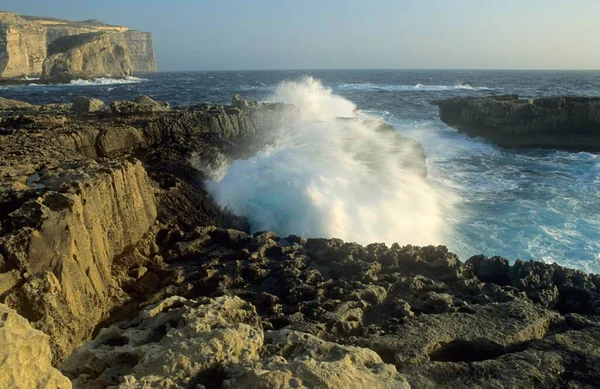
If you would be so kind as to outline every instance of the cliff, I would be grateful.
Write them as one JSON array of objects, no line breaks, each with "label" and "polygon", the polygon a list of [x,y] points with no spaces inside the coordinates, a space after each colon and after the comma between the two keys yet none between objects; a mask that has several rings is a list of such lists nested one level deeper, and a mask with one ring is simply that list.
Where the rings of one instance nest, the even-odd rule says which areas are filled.
[{"label": "cliff", "polygon": [[61,37],[52,42],[49,46],[46,60],[43,65],[42,80],[48,80],[66,82],[75,79],[90,79],[108,75],[121,78],[131,75],[132,71],[130,54],[123,47],[113,44],[108,33],[104,32],[98,32]]},{"label": "cliff", "polygon": [[44,27],[40,24],[22,19],[17,15],[12,13],[0,12],[0,77],[5,77],[7,78],[41,74],[43,62],[46,56],[47,43],[45,31]]},{"label": "cliff", "polygon": [[126,27],[109,25],[96,20],[89,20],[81,22],[74,22],[63,20],[39,17],[21,16],[7,12],[0,12],[0,78],[9,78],[41,75],[43,62],[47,56],[48,46],[58,39],[67,36],[102,32],[107,33],[114,46],[119,46],[129,53],[131,61],[132,72],[137,73],[156,72],[156,64],[151,33],[132,30]]},{"label": "cliff", "polygon": [[480,97],[459,97],[433,102],[439,106],[440,119],[449,125],[471,136],[478,136],[492,141],[501,147],[512,148],[544,148],[577,151],[600,151],[600,98],[572,97],[552,97],[533,99],[520,99],[515,94],[506,96]]}]

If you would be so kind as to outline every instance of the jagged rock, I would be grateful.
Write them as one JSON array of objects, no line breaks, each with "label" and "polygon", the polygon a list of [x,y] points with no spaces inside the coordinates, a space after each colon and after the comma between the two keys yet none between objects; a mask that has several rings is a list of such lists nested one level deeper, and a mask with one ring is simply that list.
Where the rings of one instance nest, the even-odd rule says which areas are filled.
[{"label": "jagged rock", "polygon": [[265,344],[261,360],[249,365],[236,366],[232,369],[234,377],[225,381],[223,387],[232,389],[245,387],[258,389],[281,388],[352,388],[410,389],[409,385],[405,378],[398,374],[393,365],[385,364],[377,354],[370,350],[356,347],[344,346],[319,339],[312,335],[294,331],[281,330],[265,332]]},{"label": "jagged rock", "polygon": [[[4,258],[0,266],[0,297],[29,319],[35,327],[49,334],[55,362],[60,362],[80,343],[90,336],[93,329],[114,308],[147,298],[147,294],[161,286],[163,274],[157,245],[148,244],[144,234],[150,233],[155,222],[172,223],[185,227],[212,224],[224,227],[244,224],[219,209],[204,191],[191,185],[201,174],[187,161],[188,150],[225,152],[230,140],[254,139],[247,146],[259,147],[260,133],[289,119],[282,104],[282,111],[255,109],[244,111],[222,107],[218,109],[231,125],[226,131],[213,120],[214,112],[201,109],[161,112],[159,116],[130,118],[106,115],[101,122],[94,116],[72,115],[61,107],[31,107],[24,111],[1,111],[0,116],[0,215],[0,251]],[[151,148],[157,157],[150,152],[144,156],[151,176],[140,162],[125,156]],[[149,269],[142,275],[133,278],[129,272],[143,268]],[[231,245],[244,236],[233,230]],[[141,97],[136,100],[142,104],[150,104],[149,98]],[[200,245],[186,250],[193,255]],[[140,255],[131,254],[138,245]]]},{"label": "jagged rock", "polygon": [[222,380],[225,388],[249,387],[258,388],[283,387],[314,387],[359,388],[367,386],[378,388],[409,388],[406,380],[399,375],[394,366],[385,364],[374,351],[327,342],[308,334],[286,330],[268,332],[263,336],[260,319],[253,306],[236,297],[223,297],[195,301],[172,297],[142,311],[136,319],[102,330],[96,339],[77,350],[61,368],[72,379],[75,387],[94,387],[100,385],[117,385],[121,388],[132,388],[147,385],[177,388],[188,387],[191,383],[218,386]]},{"label": "jagged rock", "polygon": [[32,108],[32,105],[28,103],[15,100],[6,99],[0,97],[0,110],[6,110],[25,109]]},{"label": "jagged rock", "polygon": [[51,365],[51,353],[47,335],[31,327],[27,320],[5,305],[0,304],[0,354],[0,387],[4,388],[27,389],[45,388],[68,389],[72,387],[71,382]]},{"label": "jagged rock", "polygon": [[57,39],[48,46],[48,56],[44,61],[42,75],[42,79],[57,82],[68,82],[75,79],[89,79],[107,76],[123,78],[132,74],[129,54],[123,47],[113,44],[108,33],[98,32],[64,37]]},{"label": "jagged rock", "polygon": [[511,148],[544,148],[580,151],[600,151],[600,98],[572,97],[551,97],[523,100],[514,95],[479,97],[458,97],[433,102],[438,105],[441,121],[471,136],[479,136],[490,140],[502,147]]},{"label": "jagged rock", "polygon": [[110,103],[110,108],[113,113],[135,113],[158,112],[169,111],[169,104],[155,101],[149,97],[144,95],[140,95],[133,101],[117,101]]},{"label": "jagged rock", "polygon": [[237,108],[242,109],[255,108],[259,106],[259,104],[255,101],[249,100],[242,98],[242,96],[238,94],[235,94],[232,99],[232,105]]},{"label": "jagged rock", "polygon": [[11,213],[12,230],[0,239],[0,245],[20,274],[27,275],[24,284],[6,291],[5,302],[26,316],[35,327],[50,335],[56,361],[64,358],[72,348],[87,337],[98,322],[107,316],[109,310],[123,298],[111,274],[113,259],[125,250],[138,242],[154,223],[156,216],[156,207],[153,188],[141,163],[125,163],[111,165],[83,164],[36,173],[36,185],[47,190],[42,197],[25,202],[22,207]]},{"label": "jagged rock", "polygon": [[[187,387],[193,382],[213,380],[224,369],[233,364],[250,362],[258,358],[263,342],[263,334],[258,316],[253,306],[236,297],[224,297],[194,301],[176,297],[172,297],[153,306],[148,307],[126,325],[115,326],[102,330],[96,339],[78,349],[61,368],[72,379],[76,388],[86,388],[100,384],[117,385],[126,375],[129,383],[160,385],[176,388]],[[128,364],[122,365],[126,359]]]},{"label": "jagged rock", "polygon": [[107,109],[103,101],[94,98],[82,97],[77,97],[74,101],[70,111],[80,113],[101,112],[105,112]]}]

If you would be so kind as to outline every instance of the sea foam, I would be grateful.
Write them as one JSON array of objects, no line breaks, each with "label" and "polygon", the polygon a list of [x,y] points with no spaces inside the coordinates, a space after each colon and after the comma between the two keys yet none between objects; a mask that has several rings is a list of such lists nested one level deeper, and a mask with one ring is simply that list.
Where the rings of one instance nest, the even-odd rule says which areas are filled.
[{"label": "sea foam", "polygon": [[[448,193],[441,193],[419,174],[403,167],[399,161],[404,158],[423,158],[418,155],[398,155],[413,152],[394,147],[392,139],[396,134],[376,131],[373,119],[363,114],[358,118],[355,104],[337,95],[314,79],[308,78],[298,82],[283,82],[269,100],[290,103],[301,109],[302,119],[277,130],[277,141],[251,159],[234,161],[220,179],[207,182],[207,188],[220,205],[248,218],[254,231],[273,230],[283,235],[294,234],[309,237],[335,237],[364,244],[377,242],[426,245],[441,243],[452,228],[447,218],[453,207],[453,196]],[[339,117],[354,118],[340,121]]]}]

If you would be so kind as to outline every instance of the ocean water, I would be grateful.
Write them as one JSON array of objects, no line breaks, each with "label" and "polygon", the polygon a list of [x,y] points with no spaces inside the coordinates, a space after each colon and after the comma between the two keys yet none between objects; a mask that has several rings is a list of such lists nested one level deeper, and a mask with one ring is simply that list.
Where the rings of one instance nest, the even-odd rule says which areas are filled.
[{"label": "ocean water", "polygon": [[[525,98],[560,95],[600,96],[600,72],[554,71],[275,71],[162,73],[126,80],[102,80],[54,86],[35,85],[0,87],[0,96],[37,103],[68,102],[80,95],[96,97],[106,101],[132,98],[141,93],[177,105],[201,102],[228,103],[235,92],[257,100],[284,100],[295,103],[311,113],[315,124],[303,127],[293,126],[282,131],[281,142],[251,159],[234,163],[216,180],[206,183],[221,203],[249,216],[254,228],[271,227],[285,233],[340,236],[348,240],[445,244],[464,260],[475,254],[498,255],[508,258],[553,262],[591,272],[600,272],[600,153],[574,153],[550,150],[503,150],[482,139],[471,139],[440,122],[432,100],[457,96],[481,96],[516,93]],[[427,156],[428,178],[424,181],[404,175],[394,163],[394,152],[403,153],[389,148],[385,139],[371,137],[367,127],[371,117],[380,118],[396,127],[399,133],[423,143]],[[361,119],[360,126],[339,125],[333,118],[355,114]]]}]

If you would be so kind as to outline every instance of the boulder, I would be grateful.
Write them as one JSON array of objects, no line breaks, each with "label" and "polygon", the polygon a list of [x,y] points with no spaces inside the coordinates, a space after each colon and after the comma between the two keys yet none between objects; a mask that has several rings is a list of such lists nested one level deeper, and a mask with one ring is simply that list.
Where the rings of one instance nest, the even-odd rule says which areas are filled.
[{"label": "boulder", "polygon": [[135,101],[116,101],[110,103],[110,108],[111,112],[116,113],[123,113],[127,114],[136,113],[163,112],[169,110],[169,104],[165,102],[158,102],[149,97],[150,96],[140,95],[133,100]]},{"label": "boulder", "polygon": [[241,95],[237,94],[235,94],[232,98],[232,105],[237,108],[242,109],[256,108],[259,104],[255,101],[244,99]]},{"label": "boulder", "polygon": [[74,101],[70,111],[80,113],[105,112],[107,109],[105,105],[104,102],[98,99],[86,97],[77,97]]},{"label": "boulder", "polygon": [[90,79],[107,76],[121,78],[131,75],[131,64],[129,54],[123,47],[112,44],[109,33],[97,32],[61,37],[50,44],[48,48],[48,56],[43,63],[42,80],[54,82],[68,82],[75,79]]},{"label": "boulder", "polygon": [[32,328],[27,320],[5,305],[0,303],[0,362],[0,387],[4,388],[25,389],[50,388],[57,389],[67,389],[72,388],[71,382],[51,365],[51,352],[49,344],[49,337],[42,332]]},{"label": "boulder", "polygon": [[30,104],[25,102],[14,100],[2,98],[0,96],[0,110],[15,110],[32,108],[33,106]]},{"label": "boulder", "polygon": [[458,97],[433,102],[439,107],[440,119],[447,124],[470,136],[485,138],[504,148],[532,148],[559,149],[573,151],[600,151],[600,98],[574,97],[550,97],[534,99],[519,99],[517,95],[486,97]]}]

